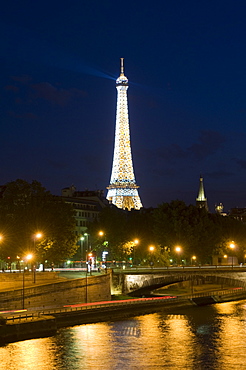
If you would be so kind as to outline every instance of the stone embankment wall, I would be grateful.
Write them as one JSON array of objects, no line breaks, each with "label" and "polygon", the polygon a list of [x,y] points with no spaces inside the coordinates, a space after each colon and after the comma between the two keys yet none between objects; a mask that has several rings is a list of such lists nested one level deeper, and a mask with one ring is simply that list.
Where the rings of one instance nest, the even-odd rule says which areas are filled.
[{"label": "stone embankment wall", "polygon": [[[25,308],[25,309],[36,308],[41,308],[66,305],[80,303],[87,303],[107,300],[111,300],[111,286],[110,288],[111,278],[110,274],[101,274],[103,275],[88,276],[87,278],[73,279],[61,281],[56,281],[55,276],[53,282],[43,280],[42,285],[39,280],[38,285],[33,284],[30,286],[27,285],[27,276],[25,276],[24,299],[24,306],[23,303],[23,286],[18,285],[17,288],[8,289],[7,291],[0,291],[0,310],[13,310]],[[21,278],[21,274],[16,273],[14,277],[16,280],[16,286]]]},{"label": "stone embankment wall", "polygon": [[50,336],[55,334],[57,330],[57,325],[55,317],[42,316],[41,318],[36,317],[35,319],[29,320],[21,320],[18,322],[11,322],[4,325],[0,325],[0,345],[10,342],[14,342],[22,340],[37,338],[43,337]]}]

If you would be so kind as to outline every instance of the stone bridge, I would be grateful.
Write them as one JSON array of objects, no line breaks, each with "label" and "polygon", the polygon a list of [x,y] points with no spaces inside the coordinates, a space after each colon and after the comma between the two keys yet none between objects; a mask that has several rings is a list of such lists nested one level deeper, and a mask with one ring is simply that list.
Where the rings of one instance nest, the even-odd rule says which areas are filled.
[{"label": "stone bridge", "polygon": [[158,271],[153,270],[149,271],[145,270],[141,271],[121,271],[123,270],[114,271],[112,275],[112,285],[111,294],[125,294],[137,296],[141,296],[150,294],[150,292],[159,288],[173,284],[186,281],[190,281],[192,286],[211,283],[220,285],[222,290],[225,287],[242,287],[246,288],[246,269],[242,268],[226,269],[212,269],[210,268],[206,269],[202,268],[192,269],[186,269],[177,270],[173,269],[166,269],[162,271],[158,270]]}]

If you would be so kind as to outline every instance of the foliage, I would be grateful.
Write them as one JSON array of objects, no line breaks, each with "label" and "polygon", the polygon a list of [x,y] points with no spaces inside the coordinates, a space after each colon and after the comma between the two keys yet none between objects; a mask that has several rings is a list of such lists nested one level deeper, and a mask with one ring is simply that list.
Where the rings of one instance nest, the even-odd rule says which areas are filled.
[{"label": "foliage", "polygon": [[[75,253],[77,246],[74,232],[75,224],[74,211],[70,204],[65,203],[61,197],[54,196],[48,191],[37,181],[28,182],[19,179],[7,184],[0,202],[0,220],[1,228],[0,232],[3,236],[1,247],[1,253],[3,257],[10,256],[12,260],[16,259],[17,255],[22,258],[29,252],[34,252],[37,260],[42,261],[48,260],[53,262],[57,262],[70,257]],[[36,240],[35,235],[38,231],[42,233],[42,238]]]},{"label": "foliage", "polygon": [[[153,232],[151,211],[146,210],[138,211],[124,211],[113,206],[103,209],[98,220],[97,220],[89,226],[88,231],[94,240],[93,247],[100,256],[102,250],[107,249],[109,253],[108,258],[111,260],[117,260],[119,261],[133,259],[139,262],[147,257],[147,247],[153,240]],[[103,231],[103,236],[99,236],[99,231]],[[107,241],[107,248],[105,248],[104,242]],[[134,242],[137,238],[138,243]]]},{"label": "foliage", "polygon": [[244,224],[236,220],[229,217],[225,217],[218,214],[210,214],[205,209],[201,209],[191,205],[187,206],[184,202],[178,200],[168,203],[163,203],[154,211],[154,228],[159,244],[166,246],[170,248],[171,254],[177,260],[174,247],[179,244],[182,248],[182,257],[189,263],[192,255],[196,255],[197,259],[200,263],[212,263],[212,256],[216,254],[221,255],[228,251],[228,245],[232,239],[239,245],[245,245],[246,239],[246,228]]},{"label": "foliage", "polygon": [[[233,253],[238,256],[239,260],[243,261],[246,250],[246,228],[245,224],[228,216],[224,216],[207,212],[204,208],[199,208],[193,205],[186,205],[183,201],[175,200],[169,203],[162,203],[155,209],[142,209],[139,211],[124,211],[112,206],[104,209],[97,221],[90,226],[90,233],[94,239],[94,248],[100,253],[106,246],[102,244],[106,239],[107,243],[106,249],[109,253],[108,258],[118,260],[128,260],[132,258],[133,262],[137,264],[144,264],[149,265],[151,256],[155,266],[168,266],[170,259],[177,263],[182,259],[185,263],[190,264],[192,256],[196,256],[196,261],[192,263],[211,264],[214,256],[222,256],[226,254],[230,255],[232,252],[229,247],[231,241],[235,241],[236,247]],[[150,256],[149,249],[150,244],[155,246],[155,251]],[[176,245],[181,246],[182,250],[179,256],[175,250]],[[98,236],[99,230],[103,230],[104,234],[103,238]],[[137,244],[133,243],[136,238],[140,241]]]}]

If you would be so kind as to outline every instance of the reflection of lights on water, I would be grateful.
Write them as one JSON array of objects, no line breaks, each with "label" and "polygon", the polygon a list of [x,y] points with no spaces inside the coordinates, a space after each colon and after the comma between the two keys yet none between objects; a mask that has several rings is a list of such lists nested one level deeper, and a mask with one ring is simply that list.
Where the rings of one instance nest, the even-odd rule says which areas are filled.
[{"label": "reflection of lights on water", "polygon": [[226,303],[221,303],[217,305],[216,304],[216,309],[219,314],[224,315],[228,315],[233,313],[235,309],[235,305],[231,302],[224,302]]},{"label": "reflection of lights on water", "polygon": [[[0,348],[1,365],[1,369],[21,369],[20,368],[27,370],[31,370],[37,368],[47,369],[50,370],[54,368],[59,365],[58,364],[55,352],[48,350],[52,347],[53,337],[49,338],[45,338],[28,340],[14,343],[9,345],[5,348]],[[8,349],[8,348],[11,345],[11,356]]]},{"label": "reflection of lights on water", "polygon": [[208,325],[204,324],[206,325],[200,325],[197,329],[197,334],[200,334],[205,335],[210,334],[211,328],[211,326],[207,324]]},{"label": "reflection of lights on water", "polygon": [[124,336],[140,337],[141,333],[141,329],[137,320],[131,320],[133,321],[128,320],[127,321],[121,322],[116,322],[112,324],[111,325],[111,330],[113,331],[116,336],[121,336],[126,337]]}]

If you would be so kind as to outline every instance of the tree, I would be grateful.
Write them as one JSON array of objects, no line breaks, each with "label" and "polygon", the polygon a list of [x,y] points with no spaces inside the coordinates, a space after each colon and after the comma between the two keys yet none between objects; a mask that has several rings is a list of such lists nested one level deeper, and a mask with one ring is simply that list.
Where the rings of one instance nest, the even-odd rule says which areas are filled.
[{"label": "tree", "polygon": [[212,217],[205,209],[201,209],[191,205],[187,206],[183,201],[176,200],[169,203],[163,203],[154,211],[154,222],[155,232],[159,243],[173,250],[175,245],[182,245],[183,255],[189,262],[192,255],[196,255],[198,260],[202,263],[211,263],[211,258],[214,251],[221,241],[221,229],[218,228]]},{"label": "tree", "polygon": [[[104,208],[100,214],[99,219],[88,226],[88,231],[92,236],[94,240],[94,249],[100,254],[105,247],[102,243],[106,240],[108,242],[106,250],[107,249],[109,253],[108,257],[112,260],[125,260],[132,257],[135,263],[140,263],[140,261],[147,257],[148,251],[148,245],[155,242],[153,228],[153,219],[152,215],[153,211],[152,209],[145,209],[138,211],[135,210],[127,211],[113,207]],[[99,231],[103,231],[103,236],[99,236]],[[133,242],[138,238],[138,244]]]},{"label": "tree", "polygon": [[[17,255],[21,258],[28,252],[34,252],[36,259],[41,262],[47,260],[50,262],[58,262],[70,257],[74,254],[77,248],[76,244],[74,211],[71,205],[64,202],[61,197],[54,196],[48,191],[37,181],[28,182],[20,179],[7,184],[0,201],[0,216],[1,228],[0,233],[3,234],[3,241],[1,245],[1,253],[5,258],[9,255],[12,259],[16,259]],[[38,232],[42,232],[42,238],[36,240],[34,235]]]}]

